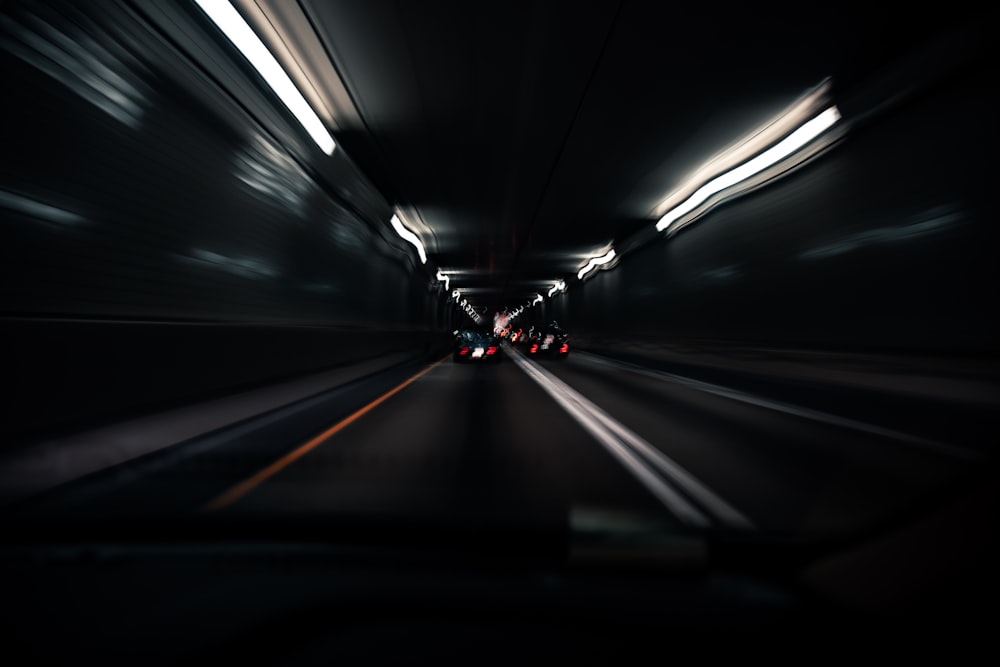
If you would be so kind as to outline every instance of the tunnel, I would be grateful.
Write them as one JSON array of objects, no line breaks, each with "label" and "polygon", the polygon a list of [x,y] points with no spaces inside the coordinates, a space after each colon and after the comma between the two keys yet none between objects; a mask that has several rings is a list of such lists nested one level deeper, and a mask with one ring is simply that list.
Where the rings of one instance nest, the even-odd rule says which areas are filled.
[{"label": "tunnel", "polygon": [[988,13],[972,3],[897,13],[863,6],[791,8],[747,4],[697,9],[618,0],[585,5],[544,0],[498,6],[443,1],[111,0],[101,3],[0,1],[0,48],[4,77],[0,268],[5,393],[0,469],[3,528],[4,636],[35,664],[67,664],[85,656],[121,665],[248,656],[276,664],[315,664],[327,657],[456,660],[506,664],[530,644],[539,656],[614,659],[674,642],[712,655],[721,634],[768,649],[790,634],[817,645],[835,635],[905,650],[986,646],[991,627],[981,610],[996,602],[996,450],[1000,404],[996,182],[997,49]]}]

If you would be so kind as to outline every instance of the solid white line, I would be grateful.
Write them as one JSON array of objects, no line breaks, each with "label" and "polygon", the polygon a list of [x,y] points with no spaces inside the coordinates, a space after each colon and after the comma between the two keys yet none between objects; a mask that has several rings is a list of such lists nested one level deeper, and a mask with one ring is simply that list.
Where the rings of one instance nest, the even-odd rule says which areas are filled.
[{"label": "solid white line", "polygon": [[726,387],[705,382],[663,371],[649,369],[633,364],[616,360],[592,353],[577,351],[575,355],[584,357],[593,363],[633,372],[663,381],[667,381],[686,386],[690,388],[771,410],[833,425],[860,431],[883,437],[916,445],[935,452],[971,461],[982,460],[981,455],[968,449],[859,421],[804,407],[763,398]]},{"label": "solid white line", "polygon": [[597,407],[592,405],[592,413],[623,441],[641,454],[662,473],[708,509],[720,520],[732,527],[748,529],[755,528],[752,521],[711,490],[678,464],[653,445],[625,427]]},{"label": "solid white line", "polygon": [[639,436],[626,428],[590,401],[551,374],[522,357],[519,353],[513,352],[510,356],[528,376],[538,384],[607,449],[674,514],[685,523],[702,527],[710,526],[709,518],[670,484],[680,487],[700,502],[719,519],[731,526],[746,529],[754,527],[752,522],[702,484],[680,466]]}]

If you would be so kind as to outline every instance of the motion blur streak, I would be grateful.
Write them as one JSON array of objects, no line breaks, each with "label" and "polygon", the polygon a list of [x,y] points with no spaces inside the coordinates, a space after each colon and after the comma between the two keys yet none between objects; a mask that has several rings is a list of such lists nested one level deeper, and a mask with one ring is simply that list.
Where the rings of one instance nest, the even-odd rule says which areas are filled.
[{"label": "motion blur streak", "polygon": [[181,260],[210,266],[241,277],[255,279],[276,277],[281,274],[263,259],[251,257],[230,257],[206,250],[197,248],[191,250],[189,255],[182,255]]},{"label": "motion blur streak", "polygon": [[948,226],[960,223],[966,218],[962,212],[952,210],[945,206],[941,206],[929,211],[909,222],[899,225],[866,230],[803,252],[798,258],[806,260],[824,259],[874,245],[900,243],[927,235],[944,231]]},{"label": "motion blur streak", "polygon": [[231,505],[269,479],[375,408],[426,374],[434,368],[450,358],[450,354],[437,361],[380,397],[276,461],[261,471],[204,505],[203,511],[217,511]]},{"label": "motion blur streak", "polygon": [[676,485],[695,498],[730,527],[745,529],[755,528],[751,521],[650,444],[617,422],[580,394],[553,376],[524,358],[518,352],[512,352],[511,356],[521,369],[551,396],[599,442],[603,445],[680,520],[691,526],[707,527],[711,525],[711,520],[654,470],[656,468]]},{"label": "motion blur streak", "polygon": [[26,21],[34,24],[18,26],[5,16],[0,16],[0,25],[18,39],[0,38],[0,43],[9,52],[59,81],[77,94],[119,121],[133,128],[140,127],[145,108],[149,103],[146,84],[132,74],[132,70],[140,68],[139,61],[122,48],[115,48],[115,53],[107,49],[93,37],[110,38],[99,27],[77,17],[74,22],[64,21],[65,30],[52,24],[40,14],[45,8],[40,4],[31,10],[39,13],[27,15]]},{"label": "motion blur streak", "polygon": [[302,168],[282,149],[260,133],[254,133],[250,143],[235,155],[237,178],[265,201],[271,201],[280,207],[286,207],[302,218],[308,212],[307,201],[313,182]]},{"label": "motion blur streak", "polygon": [[756,406],[836,426],[864,432],[921,447],[926,450],[969,461],[979,461],[984,459],[981,453],[933,440],[816,410],[756,396],[729,388],[663,371],[651,369],[621,361],[608,359],[593,353],[580,352],[579,354],[596,363],[619,369],[626,369],[635,373],[682,385],[708,393]]},{"label": "motion blur streak", "polygon": [[57,223],[61,225],[75,225],[86,222],[85,218],[77,214],[18,194],[0,190],[0,207],[28,215],[36,219],[51,223]]}]

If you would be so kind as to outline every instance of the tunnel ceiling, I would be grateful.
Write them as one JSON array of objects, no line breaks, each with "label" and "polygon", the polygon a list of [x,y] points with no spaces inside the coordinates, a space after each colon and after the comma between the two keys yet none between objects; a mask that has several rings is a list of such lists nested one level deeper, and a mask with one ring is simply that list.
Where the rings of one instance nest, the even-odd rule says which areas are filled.
[{"label": "tunnel ceiling", "polygon": [[517,305],[546,292],[559,278],[571,282],[585,262],[655,224],[657,207],[688,176],[716,154],[746,138],[825,80],[841,92],[860,82],[947,23],[939,8],[925,15],[910,13],[902,26],[895,10],[866,4],[830,6],[644,2],[505,2],[357,0],[242,0],[242,12],[260,14],[304,68],[338,144],[420,236],[431,265],[445,272],[473,303],[494,308]]}]

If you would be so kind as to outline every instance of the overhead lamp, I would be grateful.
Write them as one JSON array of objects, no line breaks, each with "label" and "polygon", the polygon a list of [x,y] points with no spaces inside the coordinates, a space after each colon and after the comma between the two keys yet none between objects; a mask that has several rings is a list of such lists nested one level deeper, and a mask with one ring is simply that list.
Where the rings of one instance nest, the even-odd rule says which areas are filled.
[{"label": "overhead lamp", "polygon": [[336,147],[336,143],[321,120],[292,81],[286,72],[246,21],[228,0],[194,0],[198,5],[232,43],[247,59],[274,92],[296,118],[324,153],[331,155]]},{"label": "overhead lamp", "polygon": [[826,109],[799,127],[779,142],[748,161],[716,177],[700,187],[685,200],[665,213],[655,225],[656,231],[661,232],[668,229],[672,224],[704,203],[708,198],[749,178],[776,164],[800,149],[835,124],[842,116],[835,105]]},{"label": "overhead lamp", "polygon": [[436,278],[440,281],[445,283],[445,290],[449,290],[449,277],[440,270],[438,270],[436,274]]},{"label": "overhead lamp", "polygon": [[594,269],[598,266],[606,264],[616,257],[616,251],[612,248],[605,255],[590,259],[587,265],[578,271],[578,279],[582,279],[586,274]]},{"label": "overhead lamp", "polygon": [[390,223],[399,236],[413,245],[417,250],[422,264],[426,262],[426,254],[422,243],[415,233],[404,227],[397,214],[393,214]]},{"label": "overhead lamp", "polygon": [[552,286],[548,293],[548,297],[552,297],[556,292],[560,291],[565,290],[566,286],[564,280],[560,280]]}]

